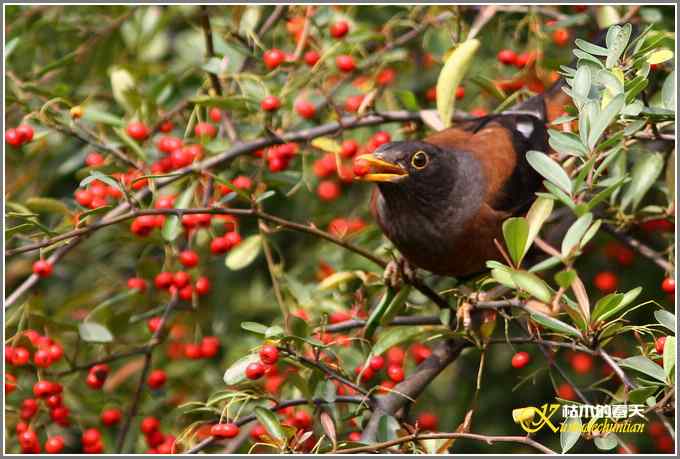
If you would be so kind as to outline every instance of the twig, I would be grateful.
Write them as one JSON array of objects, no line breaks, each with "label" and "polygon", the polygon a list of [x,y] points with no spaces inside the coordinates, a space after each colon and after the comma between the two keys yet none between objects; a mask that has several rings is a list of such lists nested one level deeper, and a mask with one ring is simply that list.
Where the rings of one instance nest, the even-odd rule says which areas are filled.
[{"label": "twig", "polygon": [[416,433],[385,442],[364,446],[337,450],[333,453],[340,454],[346,454],[363,453],[383,450],[387,448],[405,443],[419,440],[438,439],[470,439],[484,442],[491,445],[495,442],[504,442],[519,443],[527,445],[546,454],[557,454],[557,453],[529,437],[521,436],[494,436],[470,433],[454,432],[452,433],[432,433],[422,434]]},{"label": "twig", "polygon": [[274,9],[270,15],[257,32],[257,35],[260,37],[264,36],[284,15],[286,9],[286,5],[277,5]]},{"label": "twig", "polygon": [[621,368],[609,354],[602,348],[598,349],[598,353],[603,359],[607,364],[616,374],[621,380],[624,385],[630,390],[636,389],[636,386],[625,374]]},{"label": "twig", "polygon": [[[389,324],[389,326],[404,326],[427,325],[442,325],[441,319],[437,316],[396,316]],[[342,332],[363,327],[367,321],[359,319],[352,319],[318,328],[317,331],[322,331],[329,333],[333,333]]]},{"label": "twig", "polygon": [[174,295],[168,303],[162,315],[160,326],[156,329],[145,348],[145,357],[144,364],[136,390],[131,404],[122,427],[118,435],[116,449],[118,454],[122,453],[125,445],[125,441],[133,420],[137,414],[142,394],[150,368],[154,348],[161,342],[160,338],[167,325],[170,313],[179,301],[178,296]]},{"label": "twig", "polygon": [[146,346],[124,352],[112,354],[104,358],[84,364],[74,366],[66,370],[53,373],[54,377],[61,377],[76,372],[90,369],[94,365],[105,363],[108,363],[133,356],[146,353],[147,349]]},{"label": "twig", "polygon": [[[316,398],[311,400],[312,404],[319,405],[333,403],[340,403],[361,404],[365,403],[365,397],[355,396],[336,396],[334,402],[330,402],[322,398]],[[301,399],[296,399],[283,401],[269,409],[273,411],[278,411],[290,407],[308,404],[311,401],[303,398]],[[208,446],[216,440],[216,438],[211,436],[205,439],[183,454],[196,454]],[[255,415],[249,415],[233,421],[240,427],[257,419]]]},{"label": "twig", "polygon": [[271,248],[265,230],[265,225],[262,220],[258,220],[259,224],[258,227],[262,242],[262,246],[271,280],[275,298],[279,306],[284,322],[284,327],[287,332],[290,332],[289,323],[289,312],[286,304],[284,300],[278,280]]},{"label": "twig", "polygon": [[631,236],[607,224],[603,225],[604,231],[606,231],[645,257],[651,260],[668,273],[674,273],[674,265],[667,261],[663,255]]},{"label": "twig", "polygon": [[[205,41],[206,55],[209,59],[215,57],[213,34],[210,21],[208,6],[204,5],[199,6],[201,10],[200,17]],[[223,95],[221,84],[217,75],[211,72],[207,72],[214,90],[217,95]]]}]

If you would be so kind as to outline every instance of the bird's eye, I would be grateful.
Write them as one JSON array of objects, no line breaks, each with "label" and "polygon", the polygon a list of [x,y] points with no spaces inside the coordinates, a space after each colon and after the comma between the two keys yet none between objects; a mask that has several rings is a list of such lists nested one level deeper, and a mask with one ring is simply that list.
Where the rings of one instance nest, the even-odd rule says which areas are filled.
[{"label": "bird's eye", "polygon": [[429,162],[429,158],[427,154],[423,151],[419,150],[412,156],[411,161],[411,165],[416,169],[420,170],[426,167]]}]

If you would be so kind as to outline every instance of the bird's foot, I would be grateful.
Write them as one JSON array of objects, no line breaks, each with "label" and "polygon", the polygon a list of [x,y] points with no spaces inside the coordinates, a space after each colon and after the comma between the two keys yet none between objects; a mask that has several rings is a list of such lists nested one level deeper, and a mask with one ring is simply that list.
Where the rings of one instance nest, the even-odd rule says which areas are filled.
[{"label": "bird's foot", "polygon": [[383,275],[383,280],[386,286],[398,290],[404,282],[413,283],[416,278],[416,269],[409,264],[405,258],[401,257],[396,260],[393,260],[388,263]]}]

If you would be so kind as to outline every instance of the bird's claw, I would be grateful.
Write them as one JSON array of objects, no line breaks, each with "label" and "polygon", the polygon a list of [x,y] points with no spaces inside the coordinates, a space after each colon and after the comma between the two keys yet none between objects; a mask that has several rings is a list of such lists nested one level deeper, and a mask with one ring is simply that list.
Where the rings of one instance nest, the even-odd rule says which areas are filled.
[{"label": "bird's claw", "polygon": [[386,286],[397,290],[400,288],[404,281],[408,283],[413,283],[416,277],[416,271],[404,258],[400,258],[397,260],[393,260],[388,263],[383,274],[383,280]]}]

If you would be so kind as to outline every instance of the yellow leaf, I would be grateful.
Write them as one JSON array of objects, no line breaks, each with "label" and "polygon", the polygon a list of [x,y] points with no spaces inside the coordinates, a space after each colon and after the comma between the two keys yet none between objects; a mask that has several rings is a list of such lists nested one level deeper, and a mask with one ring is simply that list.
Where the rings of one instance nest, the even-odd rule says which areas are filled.
[{"label": "yellow leaf", "polygon": [[336,141],[327,137],[319,137],[311,141],[312,146],[318,149],[328,152],[336,154],[340,153],[341,147]]},{"label": "yellow leaf", "polygon": [[650,65],[662,63],[669,60],[673,58],[674,54],[671,50],[667,49],[662,49],[652,53],[648,56],[647,61]]},{"label": "yellow leaf", "polygon": [[454,112],[455,100],[455,93],[456,89],[462,80],[480,44],[477,39],[472,39],[464,42],[454,49],[448,57],[439,75],[436,88],[437,110],[445,128],[451,126],[451,118]]}]

